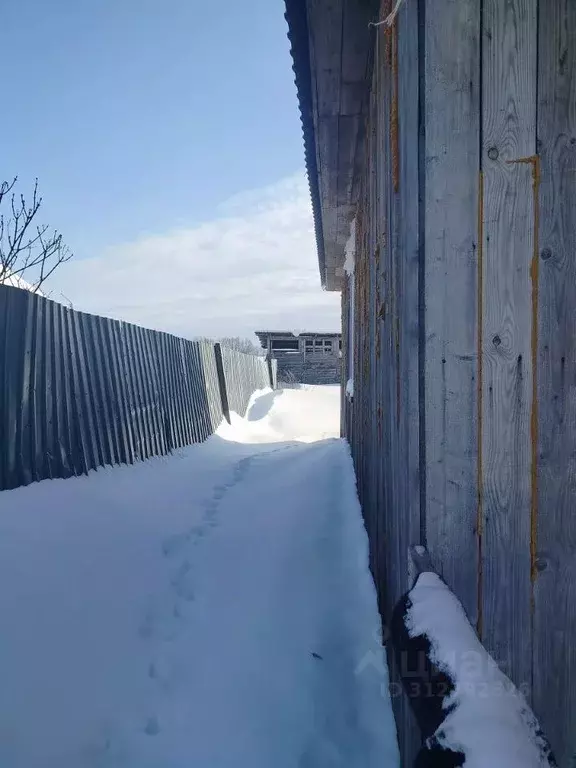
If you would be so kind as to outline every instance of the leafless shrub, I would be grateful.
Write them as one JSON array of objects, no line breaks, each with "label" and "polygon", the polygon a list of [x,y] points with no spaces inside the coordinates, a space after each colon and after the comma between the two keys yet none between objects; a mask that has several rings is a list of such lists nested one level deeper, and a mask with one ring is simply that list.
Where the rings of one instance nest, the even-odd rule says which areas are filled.
[{"label": "leafless shrub", "polygon": [[3,181],[0,185],[0,284],[9,282],[15,285],[25,281],[31,291],[36,292],[61,264],[72,258],[73,254],[63,242],[61,234],[47,225],[37,223],[37,216],[42,204],[42,198],[38,193],[38,181],[35,182],[32,198],[27,200],[24,195],[16,193],[17,176],[11,181]]}]

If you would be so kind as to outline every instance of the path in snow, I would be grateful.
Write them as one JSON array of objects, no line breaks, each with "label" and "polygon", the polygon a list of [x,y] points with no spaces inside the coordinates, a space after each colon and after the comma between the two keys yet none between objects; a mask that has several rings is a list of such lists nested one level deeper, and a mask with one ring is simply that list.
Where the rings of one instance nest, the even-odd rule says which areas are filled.
[{"label": "path in snow", "polygon": [[254,402],[246,421],[237,417],[205,444],[133,466],[102,469],[87,477],[43,482],[0,494],[0,765],[15,768],[253,768],[398,766],[398,758],[378,630],[375,594],[367,566],[367,543],[356,496],[352,467],[346,443],[337,439],[311,440],[338,432],[338,388],[318,387],[264,394]]}]

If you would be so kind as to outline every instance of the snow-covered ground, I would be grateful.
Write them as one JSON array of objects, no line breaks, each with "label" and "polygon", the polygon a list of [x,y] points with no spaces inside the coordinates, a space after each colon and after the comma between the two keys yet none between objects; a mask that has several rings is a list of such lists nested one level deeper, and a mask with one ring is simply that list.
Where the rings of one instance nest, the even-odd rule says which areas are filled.
[{"label": "snow-covered ground", "polygon": [[254,400],[246,420],[236,417],[205,444],[133,466],[108,468],[86,477],[43,482],[0,494],[0,765],[15,768],[249,768],[397,767],[398,757],[383,658],[377,639],[378,623],[375,594],[367,566],[367,543],[356,495],[351,460],[345,442],[333,438],[338,432],[339,389],[323,387],[262,394]]}]

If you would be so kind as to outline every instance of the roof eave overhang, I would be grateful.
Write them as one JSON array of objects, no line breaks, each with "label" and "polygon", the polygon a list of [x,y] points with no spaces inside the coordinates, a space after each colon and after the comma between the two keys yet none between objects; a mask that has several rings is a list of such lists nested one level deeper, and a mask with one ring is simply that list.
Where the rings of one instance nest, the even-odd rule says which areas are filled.
[{"label": "roof eave overhang", "polygon": [[325,289],[334,291],[342,289],[344,253],[356,207],[357,189],[361,166],[361,152],[371,59],[372,37],[369,22],[377,16],[378,3],[370,0],[286,0],[286,16],[302,123],[306,165],[309,182],[321,282]]}]

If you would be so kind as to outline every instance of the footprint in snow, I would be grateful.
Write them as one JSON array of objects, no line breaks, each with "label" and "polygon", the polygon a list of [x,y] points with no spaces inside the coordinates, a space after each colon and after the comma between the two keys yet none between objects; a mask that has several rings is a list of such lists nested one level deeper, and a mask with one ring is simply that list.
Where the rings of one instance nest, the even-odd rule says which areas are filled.
[{"label": "footprint in snow", "polygon": [[160,734],[160,727],[158,719],[155,715],[150,717],[149,717],[144,728],[144,732],[148,735],[153,736]]},{"label": "footprint in snow", "polygon": [[178,533],[170,536],[165,539],[162,545],[163,553],[165,557],[172,557],[176,555],[184,549],[190,538],[190,532],[187,531],[183,533]]},{"label": "footprint in snow", "polygon": [[138,629],[138,633],[141,638],[146,639],[150,638],[154,634],[155,628],[155,618],[152,611],[148,609],[145,614],[140,624]]}]

